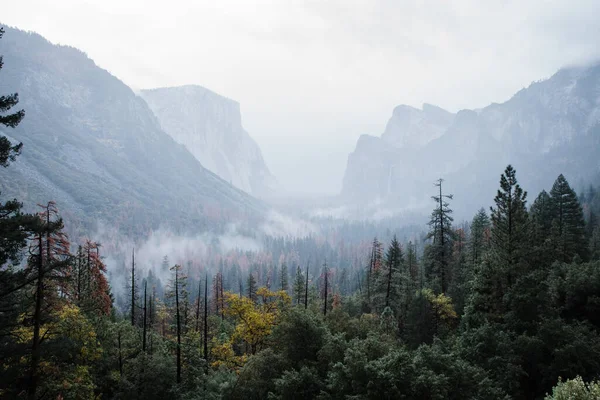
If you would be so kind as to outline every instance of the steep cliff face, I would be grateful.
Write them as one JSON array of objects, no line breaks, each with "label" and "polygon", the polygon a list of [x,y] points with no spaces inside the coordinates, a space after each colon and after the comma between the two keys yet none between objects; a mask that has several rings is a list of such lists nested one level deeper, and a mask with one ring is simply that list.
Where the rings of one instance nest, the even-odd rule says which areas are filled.
[{"label": "steep cliff face", "polygon": [[516,94],[505,103],[491,105],[479,110],[465,110],[452,114],[433,106],[425,105],[421,111],[408,106],[397,106],[381,138],[370,136],[368,140],[359,139],[355,151],[349,155],[347,169],[344,177],[342,194],[346,199],[367,202],[375,199],[405,205],[422,202],[425,209],[431,205],[424,201],[431,190],[431,182],[439,177],[446,178],[450,189],[469,197],[464,205],[486,205],[493,197],[498,178],[507,162],[515,165],[524,184],[533,193],[550,184],[562,172],[576,184],[589,179],[600,172],[600,64],[584,67],[563,69],[547,80],[534,83]]},{"label": "steep cliff face", "polygon": [[385,141],[397,147],[404,148],[418,148],[423,146],[435,139],[439,138],[451,124],[454,118],[454,114],[435,106],[428,104],[424,104],[421,110],[405,105],[397,106],[393,111],[392,116],[388,122],[384,132],[381,137]]},{"label": "steep cliff face", "polygon": [[182,144],[208,169],[240,189],[257,196],[265,196],[273,192],[278,187],[275,179],[265,164],[259,147],[242,126],[239,103],[226,98],[200,86],[187,86],[144,90],[140,92],[160,122],[163,129],[176,141]]},{"label": "steep cliff face", "polygon": [[189,151],[164,132],[147,104],[122,82],[98,66],[82,52],[73,48],[53,45],[39,35],[8,28],[0,44],[0,54],[4,55],[5,64],[0,74],[3,93],[19,92],[20,106],[26,110],[26,117],[17,129],[3,129],[3,133],[24,144],[23,153],[8,169],[0,169],[2,198],[17,197],[30,209],[49,200],[55,200],[63,212],[83,221],[105,220],[128,229],[145,229],[168,225],[177,226],[183,229],[204,229],[211,223],[229,217],[260,214],[264,205],[204,168]]}]

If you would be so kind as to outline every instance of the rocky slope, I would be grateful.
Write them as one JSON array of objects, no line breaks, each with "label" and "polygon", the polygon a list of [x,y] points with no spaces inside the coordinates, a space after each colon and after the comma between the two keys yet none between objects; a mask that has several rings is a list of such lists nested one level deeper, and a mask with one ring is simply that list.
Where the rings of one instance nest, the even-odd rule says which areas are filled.
[{"label": "rocky slope", "polygon": [[121,228],[141,231],[166,225],[183,229],[200,230],[229,219],[260,215],[266,206],[204,168],[188,150],[165,133],[147,104],[122,82],[98,66],[82,52],[70,47],[53,45],[39,35],[7,28],[4,37],[0,42],[0,54],[4,55],[5,66],[0,72],[2,94],[19,92],[20,106],[26,110],[26,117],[16,129],[3,128],[3,133],[24,144],[23,153],[9,168],[0,170],[2,198],[17,197],[31,210],[38,203],[55,200],[62,212],[84,222],[103,220]]},{"label": "rocky slope", "polygon": [[164,88],[140,91],[140,95],[144,98],[158,119],[164,131],[176,141],[182,144],[208,169],[235,186],[256,196],[267,196],[276,190],[277,183],[264,161],[259,147],[242,126],[239,103],[219,95],[200,86],[188,86]]},{"label": "rocky slope", "polygon": [[492,104],[480,110],[463,110],[454,114],[426,104],[421,111],[407,106],[397,106],[382,136],[378,137],[365,135],[360,138],[354,151],[349,157],[343,184],[342,196],[347,199],[357,199],[363,202],[382,201],[400,208],[430,208],[429,197],[432,192],[432,182],[439,177],[445,178],[448,189],[455,194],[457,207],[466,209],[488,204],[493,198],[500,174],[507,163],[513,164],[524,187],[534,194],[543,188],[547,188],[559,173],[563,173],[574,185],[582,184],[600,173],[600,63],[591,66],[563,69],[547,80],[537,82],[520,91],[504,104]]}]

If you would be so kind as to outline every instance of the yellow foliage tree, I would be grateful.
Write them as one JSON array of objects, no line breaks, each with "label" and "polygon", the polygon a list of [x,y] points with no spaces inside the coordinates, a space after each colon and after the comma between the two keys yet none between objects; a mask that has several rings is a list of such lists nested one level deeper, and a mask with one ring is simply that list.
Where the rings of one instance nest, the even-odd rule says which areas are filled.
[{"label": "yellow foliage tree", "polygon": [[[66,304],[53,314],[52,322],[41,325],[40,332],[44,344],[55,350],[50,354],[42,352],[42,358],[39,365],[41,377],[40,384],[40,391],[47,393],[49,398],[80,399],[94,399],[94,386],[90,371],[90,363],[100,358],[102,350],[93,327],[78,307],[72,304]],[[33,338],[33,328],[24,324],[13,331],[13,335],[18,338],[20,343],[30,343]],[[29,364],[29,360],[23,359],[24,366]]]},{"label": "yellow foliage tree", "polygon": [[239,340],[246,343],[250,348],[251,354],[255,354],[261,347],[277,322],[282,310],[291,304],[291,297],[284,291],[273,292],[264,287],[257,289],[256,295],[259,301],[254,302],[248,298],[239,296],[235,294],[227,292],[225,294],[225,299],[226,303],[225,314],[236,319],[236,324],[234,332],[231,338],[233,342]]},{"label": "yellow foliage tree", "polygon": [[442,293],[435,295],[431,289],[423,289],[421,293],[425,299],[429,302],[432,307],[436,333],[437,333],[441,323],[447,327],[452,327],[458,316],[453,306],[451,298]]},{"label": "yellow foliage tree", "polygon": [[222,366],[232,369],[236,369],[242,367],[247,360],[247,355],[237,356],[234,351],[232,341],[228,340],[221,342],[214,338],[213,337],[211,348],[211,356],[214,361],[211,363],[211,367],[218,368]]}]

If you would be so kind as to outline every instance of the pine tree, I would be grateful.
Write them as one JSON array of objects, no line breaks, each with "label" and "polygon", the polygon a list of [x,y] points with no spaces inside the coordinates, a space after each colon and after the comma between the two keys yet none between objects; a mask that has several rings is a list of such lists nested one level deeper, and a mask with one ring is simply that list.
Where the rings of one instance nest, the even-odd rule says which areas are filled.
[{"label": "pine tree", "polygon": [[328,301],[329,291],[330,289],[328,284],[329,282],[329,269],[327,265],[327,261],[324,264],[324,287],[322,292],[322,296],[324,300],[323,313],[324,316],[326,316],[328,307]]},{"label": "pine tree", "polygon": [[409,273],[410,279],[413,284],[417,282],[419,277],[419,267],[417,259],[416,245],[409,241],[407,248],[406,258],[407,262],[407,269]]},{"label": "pine tree", "polygon": [[307,263],[306,272],[306,277],[304,289],[305,289],[304,304],[306,310],[308,307],[308,298],[309,292],[308,294],[309,288],[309,274],[308,276],[309,268],[309,263]]},{"label": "pine tree", "polygon": [[391,307],[393,302],[397,305],[399,299],[397,298],[399,294],[401,284],[401,267],[404,261],[404,258],[401,247],[395,234],[391,242],[385,257],[384,269],[382,277],[385,283],[385,300],[384,307]]},{"label": "pine tree", "polygon": [[289,273],[287,265],[284,262],[281,266],[280,272],[280,276],[281,290],[287,292],[288,292],[288,277]]},{"label": "pine tree", "polygon": [[152,288],[152,292],[149,303],[149,332],[150,336],[149,345],[149,352],[151,356],[153,353],[154,331],[155,312],[154,305],[156,297],[156,288],[154,285]]},{"label": "pine tree", "polygon": [[181,384],[181,370],[182,366],[181,351],[181,338],[184,332],[185,327],[182,317],[182,303],[181,298],[183,297],[186,290],[186,277],[181,272],[181,266],[177,264],[170,268],[173,273],[173,277],[170,286],[170,291],[168,296],[173,302],[172,306],[175,317],[175,331],[177,339],[176,354],[176,365],[177,369],[176,382]]},{"label": "pine tree", "polygon": [[196,318],[195,331],[198,332],[200,331],[200,318],[201,298],[201,279],[199,279],[198,282],[198,293],[196,303]]},{"label": "pine tree", "polygon": [[69,243],[63,231],[63,223],[53,202],[49,202],[46,206],[42,206],[37,227],[34,231],[34,239],[31,246],[29,262],[27,268],[27,272],[31,277],[30,281],[35,284],[34,299],[34,311],[31,319],[33,327],[32,350],[29,373],[28,398],[32,400],[37,398],[37,389],[40,379],[41,346],[42,342],[41,329],[42,325],[50,322],[50,304],[60,302],[59,294],[64,291],[65,275],[70,264]]},{"label": "pine tree", "polygon": [[469,259],[472,266],[475,267],[480,264],[483,256],[489,248],[490,220],[484,208],[481,208],[474,217],[471,223],[470,228],[471,231],[470,238],[468,245],[469,255]]},{"label": "pine tree", "polygon": [[[135,249],[132,250],[132,255],[130,271],[130,279],[128,285],[126,286],[130,293],[130,315],[131,325],[135,327],[136,321],[136,304],[138,295],[137,282],[136,270],[135,257]],[[165,260],[166,262],[166,255]]]},{"label": "pine tree", "polygon": [[296,271],[293,288],[294,296],[296,300],[296,304],[298,304],[299,305],[304,294],[304,278],[300,265],[298,265]]},{"label": "pine tree", "polygon": [[491,242],[497,262],[506,267],[506,283],[510,287],[516,277],[518,264],[523,261],[529,238],[529,231],[528,216],[526,208],[527,193],[519,186],[516,176],[516,170],[509,164],[500,178],[500,187],[494,200],[496,206],[491,208],[491,219],[492,223]]},{"label": "pine tree", "polygon": [[[12,346],[13,342],[11,332],[26,300],[24,289],[32,283],[31,279],[36,279],[19,266],[31,232],[39,228],[39,216],[23,213],[21,203],[14,199],[0,204],[0,359],[8,361],[8,356],[15,356]],[[17,93],[0,97],[0,125],[14,128],[20,123],[24,116],[23,110],[10,114],[5,114],[19,102]],[[23,144],[12,145],[9,139],[4,136],[0,136],[0,166],[7,167],[20,153]],[[0,71],[3,65],[3,59],[0,54]],[[4,29],[0,27],[0,40],[4,33]]]},{"label": "pine tree", "polygon": [[247,282],[248,290],[248,297],[251,301],[256,302],[257,298],[256,296],[257,290],[257,285],[256,280],[252,272],[249,275]]},{"label": "pine tree", "polygon": [[453,234],[452,225],[453,219],[451,215],[453,211],[450,209],[448,201],[453,199],[453,195],[444,194],[442,189],[443,179],[439,179],[434,185],[439,188],[439,193],[431,197],[436,203],[436,208],[433,210],[429,224],[430,230],[427,236],[428,239],[432,239],[432,243],[427,249],[427,260],[428,266],[427,271],[428,279],[435,289],[444,293],[447,291],[450,284],[450,276],[449,265],[452,253],[452,242]]},{"label": "pine tree", "polygon": [[367,295],[367,304],[370,309],[372,302],[372,295],[373,283],[376,279],[378,273],[381,266],[382,254],[382,245],[375,236],[372,244],[370,257],[369,264],[367,271],[366,283]]},{"label": "pine tree", "polygon": [[594,261],[600,260],[600,225],[597,225],[594,229],[591,236],[590,241],[589,247],[590,255],[591,260],[596,260]]},{"label": "pine tree", "polygon": [[590,209],[588,213],[588,218],[586,222],[586,237],[591,238],[593,234],[594,230],[599,224],[598,217],[595,212]]},{"label": "pine tree", "polygon": [[[19,155],[22,148],[22,143],[15,144],[14,146],[6,136],[0,136],[0,166],[7,167],[11,161],[15,161],[17,155]],[[14,129],[22,120],[25,114],[24,109],[16,112],[8,114],[0,115],[0,124]],[[5,113],[9,111],[20,102],[19,101],[17,93],[1,96],[0,97],[0,113]],[[0,27],[0,38],[1,40],[5,32],[3,28]],[[3,66],[3,58],[0,54],[0,71]]]},{"label": "pine tree", "polygon": [[89,313],[94,313],[98,315],[109,315],[112,304],[109,284],[106,275],[107,269],[100,256],[100,244],[87,239],[83,246],[78,249],[77,259],[73,261],[73,266],[77,268],[73,291],[77,293],[76,297],[81,308]]},{"label": "pine tree", "polygon": [[466,249],[467,245],[466,223],[463,228],[456,229],[454,235],[451,274],[452,278],[450,287],[449,288],[449,294],[454,303],[455,309],[462,313],[469,290],[469,284],[472,279],[472,270],[467,265],[467,253]]},{"label": "pine tree", "polygon": [[203,335],[203,355],[206,362],[205,373],[208,374],[208,362],[209,358],[208,349],[208,274],[206,274],[205,280],[204,303],[204,311],[203,326],[204,330]]},{"label": "pine tree", "polygon": [[221,319],[224,319],[224,295],[223,280],[223,276],[222,272],[218,272],[215,276],[213,280],[213,301],[215,308],[216,314],[221,316]]},{"label": "pine tree", "polygon": [[562,174],[555,181],[550,194],[550,199],[552,219],[553,242],[556,247],[556,256],[558,260],[568,263],[572,261],[574,256],[577,255],[583,259],[587,259],[587,247],[585,241],[585,225],[582,208],[574,191],[569,185],[567,181]]},{"label": "pine tree", "polygon": [[551,199],[546,191],[542,191],[535,200],[532,205],[529,212],[531,224],[531,244],[533,253],[532,256],[533,262],[543,265],[549,265],[554,259],[554,250],[551,242],[552,232],[552,208]]},{"label": "pine tree", "polygon": [[146,351],[147,331],[147,279],[144,283],[144,293],[143,314],[143,330],[142,347],[142,351],[145,352]]}]

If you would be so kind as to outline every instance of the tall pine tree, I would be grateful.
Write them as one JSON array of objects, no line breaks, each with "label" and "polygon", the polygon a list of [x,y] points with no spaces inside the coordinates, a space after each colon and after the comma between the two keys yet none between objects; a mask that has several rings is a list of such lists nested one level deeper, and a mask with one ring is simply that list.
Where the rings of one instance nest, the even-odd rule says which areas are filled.
[{"label": "tall pine tree", "polygon": [[489,248],[490,220],[484,208],[481,208],[474,217],[470,226],[470,239],[468,244],[469,260],[472,266],[475,267],[480,264],[483,256]]},{"label": "tall pine tree", "polygon": [[439,179],[434,185],[439,188],[439,193],[431,197],[436,202],[436,206],[431,215],[429,224],[430,228],[427,238],[432,240],[426,251],[427,273],[427,277],[431,286],[438,292],[445,293],[448,289],[451,279],[449,266],[452,253],[452,244],[453,234],[452,225],[453,219],[451,215],[453,211],[450,208],[448,200],[453,200],[453,194],[444,194],[442,189],[443,179]]},{"label": "tall pine tree", "polygon": [[296,301],[296,304],[300,305],[302,298],[303,300],[304,292],[304,277],[300,265],[298,265],[296,271],[295,279],[294,280],[293,291],[294,297]]},{"label": "tall pine tree", "polygon": [[552,236],[552,209],[551,198],[547,192],[543,190],[534,201],[529,211],[531,227],[531,256],[532,262],[544,265],[550,264],[555,258],[555,254],[554,247],[551,240]]},{"label": "tall pine tree", "polygon": [[522,189],[518,183],[515,169],[509,164],[500,178],[500,187],[494,200],[496,206],[491,208],[491,219],[492,223],[491,242],[497,262],[506,268],[507,285],[511,286],[518,271],[517,267],[524,259],[528,245],[529,233],[528,215],[526,208],[527,193]]},{"label": "tall pine tree", "polygon": [[556,251],[556,258],[561,261],[570,263],[576,255],[583,259],[587,259],[587,247],[585,239],[585,225],[582,208],[574,191],[562,174],[555,181],[550,194],[550,200],[552,219],[552,233],[553,241]]},{"label": "tall pine tree", "polygon": [[[21,122],[25,114],[24,110],[20,110],[12,113],[8,113],[13,107],[17,105],[19,101],[17,92],[16,93],[0,96],[0,125],[3,125],[7,127],[14,128]],[[5,167],[19,155],[22,148],[22,143],[12,144],[6,136],[0,136],[0,166]],[[0,38],[1,40],[5,32],[3,28],[0,27]],[[3,58],[0,54],[0,71],[3,66]]]}]

